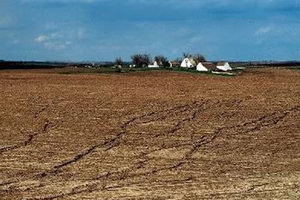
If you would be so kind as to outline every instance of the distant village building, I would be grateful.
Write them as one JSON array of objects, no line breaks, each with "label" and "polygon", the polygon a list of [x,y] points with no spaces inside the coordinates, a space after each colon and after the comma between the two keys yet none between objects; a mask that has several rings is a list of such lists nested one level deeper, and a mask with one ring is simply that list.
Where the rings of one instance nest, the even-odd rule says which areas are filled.
[{"label": "distant village building", "polygon": [[191,58],[185,58],[182,62],[180,66],[184,68],[191,68],[196,66],[196,62]]},{"label": "distant village building", "polygon": [[148,65],[149,68],[159,68],[159,66],[157,62],[155,61],[152,65]]},{"label": "distant village building", "polygon": [[231,71],[232,69],[229,64],[228,62],[218,62],[217,65],[217,69],[221,70],[222,71]]},{"label": "distant village building", "polygon": [[199,71],[205,72],[212,71],[217,69],[215,65],[211,62],[201,62],[196,66],[196,70]]},{"label": "distant village building", "polygon": [[170,67],[179,67],[181,63],[180,61],[169,61],[170,65]]}]

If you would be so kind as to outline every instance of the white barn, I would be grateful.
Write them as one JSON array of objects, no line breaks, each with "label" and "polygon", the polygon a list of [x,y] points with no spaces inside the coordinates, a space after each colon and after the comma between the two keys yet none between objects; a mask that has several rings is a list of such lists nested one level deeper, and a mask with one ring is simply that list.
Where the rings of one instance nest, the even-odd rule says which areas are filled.
[{"label": "white barn", "polygon": [[185,58],[182,62],[180,66],[184,68],[191,68],[195,66],[196,66],[196,62],[191,58]]},{"label": "white barn", "polygon": [[231,71],[232,69],[229,64],[228,62],[218,62],[217,65],[217,69],[221,70],[222,71]]},{"label": "white barn", "polygon": [[210,71],[215,70],[217,69],[215,65],[213,63],[209,62],[201,62],[197,65],[196,70],[199,71],[206,72]]},{"label": "white barn", "polygon": [[148,65],[149,68],[159,68],[159,66],[157,62],[156,61],[152,64],[154,65]]}]

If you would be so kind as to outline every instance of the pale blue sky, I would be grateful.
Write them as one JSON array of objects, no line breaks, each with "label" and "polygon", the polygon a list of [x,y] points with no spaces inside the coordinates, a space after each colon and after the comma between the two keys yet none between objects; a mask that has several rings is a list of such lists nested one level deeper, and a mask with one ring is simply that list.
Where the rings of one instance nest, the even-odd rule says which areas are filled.
[{"label": "pale blue sky", "polygon": [[147,53],[153,56],[162,54],[171,59],[181,57],[183,52],[204,54],[209,60],[300,60],[300,0],[152,0],[0,0],[0,59],[11,60],[49,60],[72,61],[89,61],[112,60],[119,56],[126,60],[130,60],[130,56],[135,53]]}]

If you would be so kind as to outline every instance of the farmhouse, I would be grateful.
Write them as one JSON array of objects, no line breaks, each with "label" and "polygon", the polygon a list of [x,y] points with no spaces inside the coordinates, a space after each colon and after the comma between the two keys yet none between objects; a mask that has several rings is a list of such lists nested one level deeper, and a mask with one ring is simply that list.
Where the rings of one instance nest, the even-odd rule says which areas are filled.
[{"label": "farmhouse", "polygon": [[215,65],[213,63],[209,62],[201,62],[197,65],[196,69],[197,71],[201,71],[206,72],[204,71],[208,72],[206,71],[212,71],[217,69]]},{"label": "farmhouse", "polygon": [[232,70],[232,69],[229,64],[228,62],[218,62],[217,65],[217,69],[221,70],[222,71],[228,71]]},{"label": "farmhouse", "polygon": [[155,61],[152,65],[148,65],[149,68],[159,68],[159,66],[157,62]]},{"label": "farmhouse", "polygon": [[184,68],[191,68],[196,66],[196,62],[191,58],[185,58],[182,62],[180,66]]}]

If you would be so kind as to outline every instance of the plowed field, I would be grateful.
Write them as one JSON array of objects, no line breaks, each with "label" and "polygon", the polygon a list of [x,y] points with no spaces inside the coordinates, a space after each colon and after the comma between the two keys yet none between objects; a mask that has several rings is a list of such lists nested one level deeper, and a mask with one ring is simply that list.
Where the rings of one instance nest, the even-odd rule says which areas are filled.
[{"label": "plowed field", "polygon": [[59,74],[54,70],[0,71],[0,199],[12,200],[17,199],[40,200],[65,199],[251,199],[300,199],[300,71],[279,69],[254,69],[245,71],[241,76],[229,77],[173,72],[140,72],[120,74]]}]

